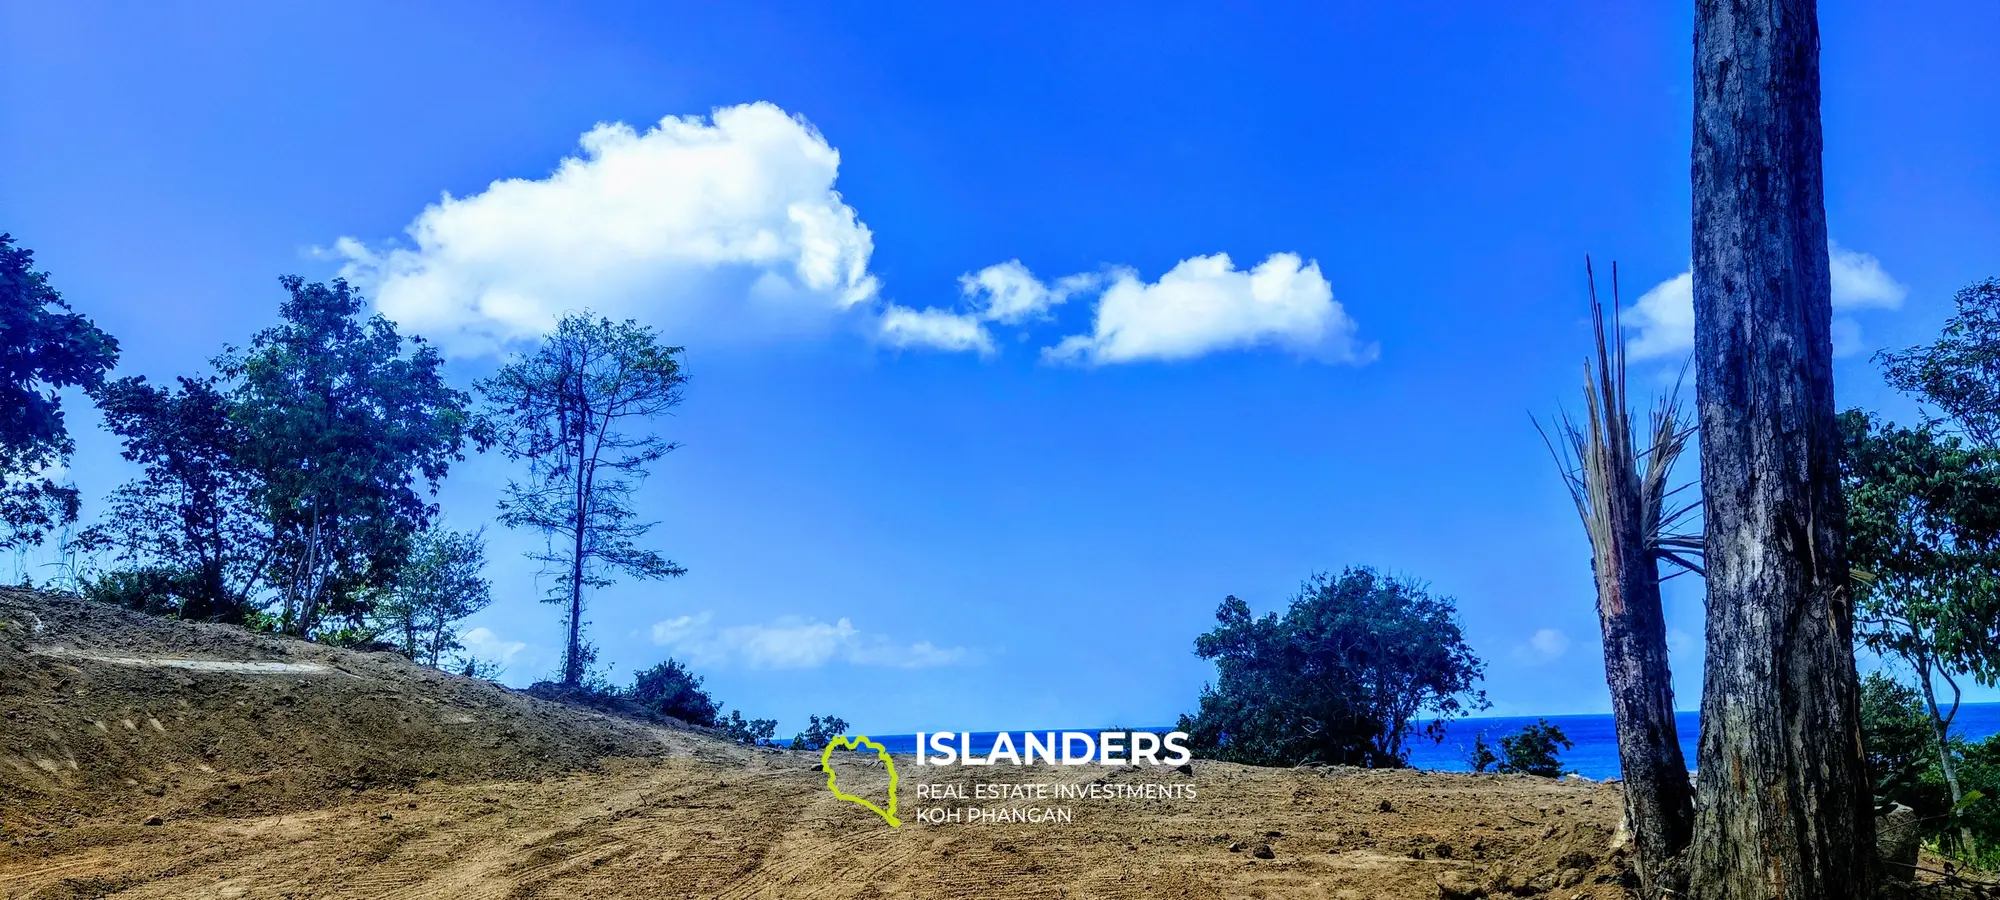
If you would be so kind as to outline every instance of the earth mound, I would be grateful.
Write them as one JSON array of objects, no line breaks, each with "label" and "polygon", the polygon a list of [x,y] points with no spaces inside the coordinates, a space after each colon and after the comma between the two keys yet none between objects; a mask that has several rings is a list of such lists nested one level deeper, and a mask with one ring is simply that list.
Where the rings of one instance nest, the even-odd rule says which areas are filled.
[{"label": "earth mound", "polygon": [[17,834],[136,809],[155,816],[189,813],[244,815],[326,806],[368,787],[409,786],[422,779],[522,781],[593,769],[608,757],[644,757],[687,752],[727,753],[727,745],[633,719],[535,698],[492,683],[419,666],[396,654],[349,651],[227,626],[182,622],[61,595],[0,588],[0,733],[0,832]]}]

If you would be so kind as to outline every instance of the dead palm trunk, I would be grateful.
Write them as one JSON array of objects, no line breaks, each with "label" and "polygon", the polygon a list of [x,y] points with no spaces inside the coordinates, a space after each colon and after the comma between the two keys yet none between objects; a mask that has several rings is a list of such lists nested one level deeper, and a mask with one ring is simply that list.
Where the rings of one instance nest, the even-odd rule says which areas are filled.
[{"label": "dead palm trunk", "polygon": [[1705,900],[1842,899],[1871,897],[1877,872],[1871,799],[1862,756],[1851,604],[1831,367],[1829,262],[1822,179],[1818,29],[1814,0],[1696,0],[1692,160],[1695,351],[1706,535],[1707,639],[1695,827],[1689,855],[1691,893]]},{"label": "dead palm trunk", "polygon": [[[1660,562],[1670,562],[1699,573],[1700,539],[1673,533],[1673,529],[1694,511],[1695,504],[1675,504],[1667,481],[1692,432],[1679,405],[1679,385],[1660,400],[1651,418],[1651,446],[1643,453],[1636,447],[1628,411],[1623,350],[1615,320],[1608,340],[1592,276],[1591,307],[1596,336],[1596,359],[1585,366],[1584,390],[1586,417],[1581,425],[1564,414],[1559,426],[1564,448],[1550,442],[1590,540],[1603,640],[1606,677],[1613,703],[1627,818],[1634,841],[1641,896],[1653,900],[1680,890],[1680,860],[1692,831],[1692,790],[1677,734],[1661,595]],[[1618,302],[1613,264],[1614,311]]]}]

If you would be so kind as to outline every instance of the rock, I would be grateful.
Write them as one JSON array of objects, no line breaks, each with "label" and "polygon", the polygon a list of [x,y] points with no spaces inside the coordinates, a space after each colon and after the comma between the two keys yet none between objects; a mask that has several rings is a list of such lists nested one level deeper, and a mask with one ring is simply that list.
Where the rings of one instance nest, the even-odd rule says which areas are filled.
[{"label": "rock", "polygon": [[1516,888],[1515,894],[1523,896],[1528,896],[1545,893],[1555,890],[1559,885],[1558,876],[1553,872],[1543,872],[1531,878],[1524,884]]},{"label": "rock", "polygon": [[1246,846],[1241,842],[1233,842],[1228,847],[1228,852],[1235,853],[1241,852]]},{"label": "rock", "polygon": [[1438,881],[1438,895],[1441,900],[1478,900],[1487,896],[1486,888],[1462,873],[1448,873]]},{"label": "rock", "polygon": [[1378,811],[1385,813],[1389,813],[1394,812],[1394,808],[1390,800],[1384,798],[1378,805]]},{"label": "rock", "polygon": [[1186,776],[1192,777],[1195,772],[1191,763],[1183,763],[1175,768],[1175,771]]},{"label": "rock", "polygon": [[1275,859],[1275,854],[1269,843],[1258,843],[1252,852],[1253,856],[1260,859]]},{"label": "rock", "polygon": [[143,822],[143,825],[148,826],[159,826],[163,825],[163,819],[159,816],[151,816]]},{"label": "rock", "polygon": [[1558,884],[1562,887],[1572,887],[1584,881],[1584,873],[1581,869],[1573,868],[1567,868],[1560,871],[1557,875]]},{"label": "rock", "polygon": [[1891,809],[1876,818],[1877,851],[1891,877],[1900,880],[1908,880],[1914,875],[1920,844],[1917,816],[1913,810],[1901,804],[1893,804]]}]

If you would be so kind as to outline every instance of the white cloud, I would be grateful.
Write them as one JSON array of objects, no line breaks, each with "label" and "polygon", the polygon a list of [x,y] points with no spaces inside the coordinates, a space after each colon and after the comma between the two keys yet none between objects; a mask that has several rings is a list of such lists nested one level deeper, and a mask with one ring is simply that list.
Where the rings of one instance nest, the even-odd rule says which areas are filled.
[{"label": "white cloud", "polygon": [[[1646,292],[1623,316],[1625,325],[1637,333],[1628,341],[1628,353],[1634,360],[1683,354],[1693,349],[1694,321],[1691,272],[1684,272]],[[1831,304],[1836,312],[1866,309],[1899,309],[1908,290],[1889,275],[1875,256],[1847,249],[1829,241]],[[1862,349],[1860,323],[1844,315],[1831,322],[1836,355],[1846,355]]]},{"label": "white cloud", "polygon": [[1018,258],[960,276],[962,311],[935,307],[918,310],[892,305],[886,309],[879,323],[879,337],[884,343],[900,348],[923,347],[948,351],[974,351],[990,356],[998,351],[986,323],[1019,325],[1031,320],[1048,318],[1050,309],[1077,294],[1093,290],[1102,280],[1096,273],[1082,273],[1057,279],[1053,285],[1040,281]]},{"label": "white cloud", "polygon": [[918,310],[892,305],[885,311],[880,322],[880,341],[898,348],[925,347],[949,351],[975,351],[983,355],[992,355],[996,350],[992,338],[976,316],[932,308]]},{"label": "white cloud", "polygon": [[1092,334],[1071,336],[1043,352],[1045,360],[1096,365],[1127,362],[1185,360],[1224,350],[1274,346],[1329,362],[1359,364],[1373,360],[1378,349],[1355,341],[1356,324],[1334,297],[1316,262],[1304,262],[1297,254],[1277,252],[1251,270],[1237,270],[1227,253],[1184,259],[1156,282],[1147,284],[1131,269],[1115,269],[1097,304]]},{"label": "white cloud", "polygon": [[909,668],[933,667],[968,661],[971,655],[962,647],[941,648],[926,640],[905,646],[882,635],[860,631],[845,616],[832,623],[790,615],[768,623],[715,628],[712,613],[705,612],[655,623],[651,632],[655,643],[667,647],[690,663],[703,665],[737,661],[753,668],[779,669],[816,668],[835,661],[858,665]]},{"label": "white cloud", "polygon": [[1570,640],[1564,632],[1551,628],[1544,628],[1536,631],[1524,644],[1518,645],[1515,649],[1515,658],[1531,663],[1541,663],[1551,661],[1564,655],[1570,647]]},{"label": "white cloud", "polygon": [[347,261],[340,274],[372,293],[380,309],[409,330],[432,337],[457,353],[482,353],[542,334],[563,312],[587,308],[612,317],[638,317],[665,330],[676,341],[687,333],[750,335],[815,328],[831,315],[874,300],[878,282],[868,273],[872,234],[834,188],[840,156],[811,125],[767,102],[716,109],[712,117],[668,117],[643,133],[622,123],[600,124],[580,137],[581,154],[564,159],[546,179],[500,179],[470,197],[446,196],[426,208],[405,230],[414,246],[372,247],[346,236],[331,251]]},{"label": "white cloud", "polygon": [[459,636],[459,640],[471,654],[479,659],[498,663],[503,666],[510,665],[519,654],[529,646],[525,642],[504,640],[488,628],[481,626],[465,631]]}]

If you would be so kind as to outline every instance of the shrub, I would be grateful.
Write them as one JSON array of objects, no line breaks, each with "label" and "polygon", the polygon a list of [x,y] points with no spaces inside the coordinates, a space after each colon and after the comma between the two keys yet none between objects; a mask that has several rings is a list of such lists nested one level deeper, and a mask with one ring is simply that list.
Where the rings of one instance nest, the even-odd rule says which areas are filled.
[{"label": "shrub", "polygon": [[1573,749],[1573,744],[1558,727],[1541,718],[1534,724],[1525,726],[1513,734],[1499,738],[1500,751],[1494,767],[1497,772],[1552,777],[1562,774],[1558,750]]},{"label": "shrub", "polygon": [[774,738],[776,727],[776,721],[771,719],[759,719],[745,720],[740,711],[732,710],[727,717],[718,719],[715,725],[725,736],[740,743],[752,746],[774,746]]},{"label": "shrub", "polygon": [[791,743],[791,748],[812,751],[822,750],[835,738],[844,734],[849,724],[843,719],[830,715],[823,718],[812,714],[808,728],[794,737]]},{"label": "shrub", "polygon": [[636,673],[629,694],[632,700],[651,711],[697,725],[716,726],[719,710],[715,700],[701,688],[704,679],[691,673],[677,661],[669,659],[653,667]]}]

